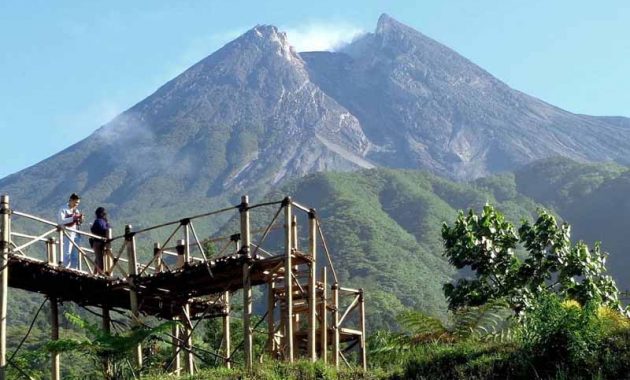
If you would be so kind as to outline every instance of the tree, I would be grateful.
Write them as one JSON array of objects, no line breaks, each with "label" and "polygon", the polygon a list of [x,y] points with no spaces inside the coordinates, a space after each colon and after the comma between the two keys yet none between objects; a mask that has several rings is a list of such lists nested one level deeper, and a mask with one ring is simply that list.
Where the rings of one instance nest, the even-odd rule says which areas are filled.
[{"label": "tree", "polygon": [[[482,305],[491,300],[505,298],[517,315],[532,306],[532,300],[543,291],[553,291],[563,298],[572,299],[584,304],[591,300],[598,300],[606,305],[622,310],[618,297],[618,290],[613,279],[606,274],[605,261],[607,256],[597,243],[591,251],[583,241],[572,245],[570,239],[570,226],[566,223],[559,225],[551,214],[541,209],[534,225],[524,220],[517,232],[512,224],[506,221],[503,215],[487,203],[479,216],[472,209],[466,214],[460,212],[453,225],[442,224],[442,234],[445,250],[444,254],[452,265],[459,269],[470,269],[475,278],[463,278],[454,283],[444,284],[444,290],[450,309]],[[520,246],[525,250],[525,259],[520,259],[515,253]]]}]

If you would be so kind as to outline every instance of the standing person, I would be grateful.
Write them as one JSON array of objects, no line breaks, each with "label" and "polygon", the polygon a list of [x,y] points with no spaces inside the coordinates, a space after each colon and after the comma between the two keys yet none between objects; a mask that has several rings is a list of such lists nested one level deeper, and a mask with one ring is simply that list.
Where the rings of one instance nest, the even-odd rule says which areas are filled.
[{"label": "standing person", "polygon": [[[79,210],[80,198],[76,193],[72,193],[69,198],[68,203],[60,208],[57,214],[57,218],[58,224],[68,228],[78,229],[83,221],[83,216]],[[61,254],[63,266],[70,268],[78,269],[79,263],[78,251],[71,242],[76,242],[77,234],[73,231],[66,231],[67,235],[63,238],[63,245]]]},{"label": "standing person", "polygon": [[[108,230],[111,228],[107,218],[107,212],[104,207],[98,207],[95,212],[96,218],[91,227],[91,232],[92,234],[106,238]],[[95,255],[95,274],[103,274],[104,262],[104,254],[105,242],[97,239],[90,239],[90,244],[94,251]]]}]

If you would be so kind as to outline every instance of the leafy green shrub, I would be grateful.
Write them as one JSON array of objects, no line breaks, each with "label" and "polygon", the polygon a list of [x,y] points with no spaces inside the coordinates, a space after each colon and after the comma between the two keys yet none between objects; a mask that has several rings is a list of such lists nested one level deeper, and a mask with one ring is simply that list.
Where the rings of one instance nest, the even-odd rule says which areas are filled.
[{"label": "leafy green shrub", "polygon": [[[444,254],[457,269],[469,269],[474,273],[474,278],[461,278],[454,284],[448,283],[443,286],[451,310],[466,306],[478,306],[499,298],[506,299],[516,314],[521,315],[532,306],[532,300],[544,291],[551,290],[568,299],[575,299],[584,304],[596,298],[606,305],[621,310],[616,283],[607,273],[605,265],[606,255],[596,243],[592,250],[581,241],[572,246],[570,238],[570,226],[566,223],[559,226],[553,215],[541,209],[536,223],[523,222],[517,233],[513,225],[505,220],[505,216],[487,203],[479,216],[472,209],[466,214],[460,212],[453,225],[443,224],[442,233],[445,250]],[[520,244],[528,253],[524,259],[519,258],[515,253]]]},{"label": "leafy green shrub", "polygon": [[544,293],[536,299],[536,306],[528,312],[519,331],[519,337],[524,355],[522,360],[529,360],[539,373],[553,374],[560,368],[570,374],[579,375],[584,373],[595,376],[598,366],[598,350],[604,335],[603,325],[597,315],[598,305],[597,301],[592,301],[581,307],[575,303],[562,302],[557,295]]}]

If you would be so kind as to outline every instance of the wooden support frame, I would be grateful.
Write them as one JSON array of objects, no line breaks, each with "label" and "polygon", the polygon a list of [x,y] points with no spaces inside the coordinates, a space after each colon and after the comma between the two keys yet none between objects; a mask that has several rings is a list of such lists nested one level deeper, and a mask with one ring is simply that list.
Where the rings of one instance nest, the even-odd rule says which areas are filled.
[{"label": "wooden support frame", "polygon": [[154,245],[153,252],[155,264],[155,272],[158,273],[162,272],[164,270],[163,257],[163,253],[161,248],[161,244],[159,242],[155,242]]},{"label": "wooden support frame", "polygon": [[[301,314],[293,309],[292,320],[293,327],[292,334],[293,347],[294,353],[293,352],[294,358],[299,355],[299,345],[298,334],[300,327],[300,320]],[[292,211],[291,226],[292,248],[292,252],[295,252],[299,250],[298,245],[298,228],[297,215]],[[304,296],[304,290],[300,284],[297,277],[298,269],[298,265],[293,265],[290,274],[290,281],[295,280],[295,284],[299,289]],[[293,206],[293,202],[291,202],[291,206]]]},{"label": "wooden support frame", "polygon": [[194,375],[194,358],[192,350],[192,334],[194,329],[191,318],[190,311],[190,304],[185,304],[183,310],[182,319],[184,323],[184,334],[185,364],[185,368],[187,375]]},{"label": "wooden support frame", "polygon": [[224,342],[223,349],[225,358],[224,363],[227,368],[232,368],[231,356],[231,325],[230,327],[231,320],[230,315],[231,311],[230,298],[230,292],[226,291],[223,295],[224,309],[224,314],[226,314],[222,317],[223,327],[223,336]]},{"label": "wooden support frame", "polygon": [[185,220],[187,221],[183,224],[184,226],[184,262],[186,263],[190,263],[191,261],[190,248],[190,224],[189,220]]},{"label": "wooden support frame", "polygon": [[251,242],[250,229],[249,200],[247,195],[241,197],[240,213],[241,229],[241,237],[242,241],[241,248],[241,253],[244,261],[243,266],[243,315],[244,352],[245,367],[249,372],[253,366],[253,333],[251,325],[251,319],[253,307],[252,291],[251,286],[251,255],[250,246]]},{"label": "wooden support frame", "polygon": [[367,371],[367,358],[366,335],[365,305],[364,290],[359,288],[359,297],[360,319],[360,327],[361,331],[360,344],[360,356],[361,354],[360,360],[363,371]]},{"label": "wooden support frame", "polygon": [[332,327],[333,331],[332,354],[332,360],[333,364],[337,369],[339,368],[340,350],[340,339],[339,316],[339,286],[336,281],[332,286],[332,321],[333,325]]},{"label": "wooden support frame", "polygon": [[271,357],[275,357],[277,348],[276,343],[276,338],[275,307],[276,303],[275,290],[275,280],[272,274],[267,284],[267,336],[268,334],[267,343],[267,351]]},{"label": "wooden support frame", "polygon": [[[227,368],[232,366],[233,345],[230,334],[230,292],[243,287],[244,365],[251,370],[254,361],[253,338],[257,325],[252,328],[252,282],[268,285],[268,292],[266,320],[268,324],[266,352],[292,363],[299,356],[314,362],[319,358],[325,362],[332,361],[338,367],[339,363],[348,361],[347,352],[360,347],[359,362],[366,368],[365,341],[365,307],[363,290],[340,287],[333,270],[333,285],[328,284],[328,266],[318,267],[318,257],[332,265],[320,222],[314,210],[295,203],[288,196],[280,202],[269,202],[252,206],[245,195],[238,206],[135,231],[128,224],[124,235],[113,238],[110,230],[105,241],[103,271],[109,279],[99,276],[88,281],[90,287],[109,289],[110,282],[116,290],[129,294],[129,303],[108,298],[77,301],[103,307],[102,320],[104,331],[111,328],[110,311],[129,307],[133,325],[143,324],[139,312],[183,321],[173,332],[175,374],[182,374],[184,367],[190,375],[194,371],[193,350],[201,349],[192,346],[192,332],[199,322],[193,323],[190,318],[203,321],[211,306],[200,316],[199,304],[210,290],[223,302],[223,344],[215,355],[225,361]],[[43,265],[48,267],[42,272],[47,276],[55,275],[56,267],[63,258],[64,239],[69,239],[67,233],[75,231],[40,218],[9,209],[8,197],[2,197],[1,243],[4,266],[0,267],[4,282],[22,289],[39,291],[23,280],[26,276],[17,276],[6,282],[7,260],[11,260],[11,270],[39,269]],[[207,258],[192,222],[194,218],[239,208],[242,231],[229,237],[236,245],[237,257],[232,253],[222,257]],[[140,233],[172,225],[174,230],[163,245],[155,244],[151,261],[145,265],[138,265],[136,238]],[[251,243],[250,216],[252,208],[279,204],[271,224],[257,232],[264,231],[257,244]],[[10,232],[11,218],[18,216],[55,227],[42,235]],[[284,217],[285,239],[281,254],[261,245],[271,230],[282,225],[276,219]],[[212,278],[211,268],[227,268],[215,279],[226,282],[222,288],[200,282],[199,264],[206,266]],[[39,254],[30,258],[32,249],[21,253],[15,249],[29,246],[39,241],[47,244],[47,259],[41,260]],[[50,290],[48,294],[53,310],[53,303],[73,299],[71,295]],[[173,274],[164,261],[163,255],[179,255],[180,263]],[[83,276],[96,274],[60,270],[73,281],[83,280]],[[134,353],[136,365],[142,370],[142,347],[138,345]],[[308,223],[298,230],[298,215],[302,211],[308,215]],[[92,250],[78,247],[78,242],[72,244],[82,253],[87,252],[86,263],[89,268]],[[6,320],[0,326],[1,345],[6,343]],[[11,240],[15,236],[31,240],[24,245],[16,246]],[[359,319],[360,328],[341,328],[351,320]],[[124,237],[122,244],[116,247],[116,258],[112,253],[112,242]],[[200,248],[200,257],[192,257],[191,243]],[[6,303],[7,285],[0,289],[1,301]],[[172,284],[173,279],[185,279],[188,284]],[[175,248],[167,243],[183,236]],[[6,361],[6,345],[0,349]],[[51,378],[56,378],[55,369],[51,368]],[[6,305],[0,313],[6,319]],[[349,292],[355,299],[345,300]],[[60,237],[47,239],[52,234]],[[218,317],[211,312],[207,317]],[[51,326],[55,323],[51,314]]]},{"label": "wooden support frame", "polygon": [[293,246],[292,248],[293,238],[291,197],[286,197],[283,203],[285,210],[285,270],[284,274],[285,294],[285,315],[283,315],[283,322],[285,330],[284,336],[285,354],[285,359],[291,363],[294,361],[293,322],[293,280],[292,275],[293,271],[292,262]]},{"label": "wooden support frame", "polygon": [[106,234],[106,241],[103,247],[103,274],[107,276],[111,276],[114,268],[114,262],[111,245],[111,240],[113,236],[113,230],[109,227]]},{"label": "wooden support frame", "polygon": [[317,324],[316,313],[317,305],[316,294],[317,290],[316,285],[316,280],[317,254],[316,250],[317,242],[317,222],[314,209],[311,209],[308,214],[309,218],[308,252],[312,260],[309,266],[309,276],[308,299],[309,312],[308,321],[308,355],[312,363],[317,360],[317,352],[316,347],[317,333],[316,322]]},{"label": "wooden support frame", "polygon": [[[51,340],[59,340],[59,320],[58,301],[56,297],[50,297],[49,302],[50,306]],[[51,352],[51,380],[60,380],[60,354],[56,352]],[[48,264],[52,266],[57,266],[56,251],[56,246],[55,239],[52,237],[47,240],[47,254]]]},{"label": "wooden support frame", "polygon": [[320,357],[326,365],[328,361],[328,325],[327,286],[327,268],[325,265],[322,269],[321,274],[322,291],[319,316],[320,314]]},{"label": "wooden support frame", "polygon": [[[51,340],[55,341],[59,339],[59,319],[58,300],[54,297],[49,298],[50,306],[51,328]],[[51,380],[61,380],[60,371],[60,354],[57,352],[51,352]]]},{"label": "wooden support frame", "polygon": [[179,317],[174,317],[173,320],[175,323],[172,328],[172,340],[173,362],[172,364],[173,368],[173,374],[180,377],[181,371],[181,367],[180,330]]},{"label": "wooden support frame", "polygon": [[57,239],[58,247],[58,251],[57,249],[58,255],[58,260],[59,266],[63,266],[65,252],[64,251],[64,232],[62,227],[58,227],[58,241]]},{"label": "wooden support frame", "polygon": [[6,380],[7,354],[6,344],[7,336],[7,311],[8,289],[8,268],[11,234],[10,204],[8,195],[0,195],[0,214],[1,222],[0,226],[2,234],[0,242],[0,380]]},{"label": "wooden support frame", "polygon": [[[135,235],[132,231],[132,225],[125,225],[125,236],[128,258],[128,268],[130,288],[130,304],[132,316],[132,324],[139,327],[140,323],[139,307],[137,291],[135,290],[134,277],[138,274],[137,257]],[[143,364],[142,357],[142,347],[139,343],[134,350],[134,360],[138,368],[141,368]]]}]

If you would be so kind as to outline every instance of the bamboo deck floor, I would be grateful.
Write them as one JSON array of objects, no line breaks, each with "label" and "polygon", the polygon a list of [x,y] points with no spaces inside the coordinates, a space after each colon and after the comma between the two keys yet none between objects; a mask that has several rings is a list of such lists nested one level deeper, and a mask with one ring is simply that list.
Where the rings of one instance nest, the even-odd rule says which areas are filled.
[{"label": "bamboo deck floor", "polygon": [[[57,266],[16,254],[9,254],[9,287],[40,293],[63,302],[70,301],[83,306],[95,306],[130,310],[130,278],[132,278],[138,294],[140,312],[146,315],[169,319],[180,314],[184,304],[190,303],[192,319],[203,317],[210,318],[224,315],[225,305],[217,297],[225,291],[235,291],[243,288],[242,274],[244,258],[236,254],[205,262],[186,264],[182,268],[139,276],[117,277],[106,277]],[[272,257],[252,259],[251,280],[252,285],[264,284],[268,279],[269,273],[276,271],[284,263],[282,255]],[[294,260],[298,263],[310,259],[299,253],[294,253]]]}]

